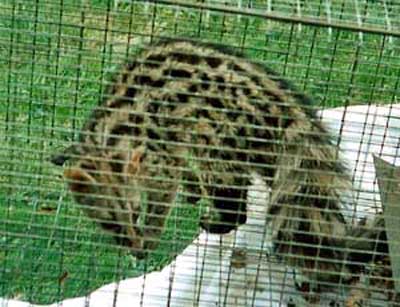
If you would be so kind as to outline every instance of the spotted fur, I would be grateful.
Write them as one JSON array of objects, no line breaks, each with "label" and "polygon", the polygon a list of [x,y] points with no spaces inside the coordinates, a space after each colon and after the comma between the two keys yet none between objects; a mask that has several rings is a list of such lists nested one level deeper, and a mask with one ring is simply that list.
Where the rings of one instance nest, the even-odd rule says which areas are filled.
[{"label": "spotted fur", "polygon": [[159,42],[142,50],[116,77],[101,105],[96,108],[83,126],[78,143],[52,158],[55,164],[62,165],[67,160],[71,160],[64,174],[77,202],[83,205],[90,216],[100,223],[102,227],[114,233],[119,243],[130,246],[134,255],[141,257],[156,247],[178,190],[182,189],[188,201],[194,203],[201,198],[209,199],[218,213],[218,219],[204,217],[201,223],[208,231],[222,233],[230,230],[245,221],[245,195],[251,172],[260,173],[271,189],[271,201],[267,203],[276,251],[291,264],[312,270],[337,272],[342,265],[331,259],[343,259],[341,250],[335,250],[337,239],[345,234],[347,225],[340,210],[340,197],[349,182],[341,162],[337,160],[337,149],[326,130],[314,113],[310,99],[267,67],[225,50],[206,45],[182,41]]}]

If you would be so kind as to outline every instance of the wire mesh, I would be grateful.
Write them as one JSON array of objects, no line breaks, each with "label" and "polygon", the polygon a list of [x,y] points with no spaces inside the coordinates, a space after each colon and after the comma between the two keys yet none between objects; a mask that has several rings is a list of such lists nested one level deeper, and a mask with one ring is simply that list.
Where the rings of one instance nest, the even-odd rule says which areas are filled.
[{"label": "wire mesh", "polygon": [[[396,294],[390,261],[396,263],[397,255],[388,253],[393,242],[387,242],[383,218],[382,192],[378,189],[373,154],[397,165],[400,109],[398,101],[400,71],[399,22],[400,5],[394,1],[347,1],[343,0],[277,1],[139,1],[5,0],[0,3],[0,147],[0,296],[3,304],[13,305],[12,299],[47,304],[85,295],[106,284],[106,288],[82,299],[81,304],[125,306],[122,297],[146,306],[233,306],[279,306],[328,305],[367,306],[395,304]],[[247,63],[255,63],[254,70],[237,71],[231,76],[219,66],[198,64],[189,69],[204,69],[208,76],[188,78],[184,72],[172,73],[186,60],[146,59],[142,50],[157,50],[159,42],[185,38],[186,42],[209,44],[221,51],[220,61],[246,67]],[[94,184],[97,192],[89,203],[107,204],[95,212],[71,190],[80,190],[79,182],[111,176],[118,169],[135,169],[142,164],[150,170],[140,175],[134,183],[139,193],[123,183]],[[65,152],[77,159],[83,156],[98,155],[87,164],[55,166],[49,158],[87,139],[114,139],[117,145],[116,156],[101,156],[110,149],[87,143],[86,150]],[[300,130],[322,121],[328,130],[302,134],[291,143],[283,144],[283,138],[267,138],[264,134],[279,135],[299,113],[305,115]],[[271,80],[271,84],[252,87],[246,83],[261,66],[268,69],[262,76]],[[339,182],[321,183],[333,174],[350,176],[350,186],[338,187]],[[164,61],[173,64],[163,82],[154,84],[160,73],[155,67]],[[140,232],[150,229],[149,255],[141,252]],[[326,146],[336,153],[324,161],[312,155]],[[151,66],[151,81],[135,79],[133,72],[145,71]],[[317,206],[337,196],[341,204],[328,210]],[[145,152],[131,150],[133,140],[147,140]],[[303,225],[291,243],[285,227]],[[304,183],[296,177],[308,171],[319,179]],[[82,176],[72,171],[94,165],[103,165]],[[136,124],[120,128],[127,115],[136,116]],[[302,97],[297,91],[311,96],[312,104],[296,104]],[[186,100],[200,111],[192,113],[180,106]],[[99,128],[91,134],[80,129],[91,123]],[[271,105],[285,110],[284,114],[271,116]],[[187,57],[205,57],[200,46]],[[222,145],[218,140],[232,131],[234,135]],[[221,110],[211,104],[212,98],[225,104]],[[126,154],[134,163],[126,166],[120,154]],[[283,90],[281,102],[269,92]],[[333,196],[323,191],[336,188],[343,192]],[[306,165],[314,160],[320,166],[312,170]],[[92,194],[85,186],[80,191],[82,197]],[[345,170],[335,168],[337,159],[343,162]],[[66,183],[68,177],[77,179],[77,186]],[[195,85],[196,91],[187,99],[190,85]],[[154,109],[140,109],[148,103],[149,96]],[[241,135],[243,130],[253,131],[254,137]],[[182,152],[182,134],[189,152]],[[292,82],[297,90],[288,88],[284,79]],[[304,199],[313,204],[298,209]],[[307,229],[311,218],[318,227]],[[325,264],[335,266],[335,271],[324,269]],[[339,219],[339,225],[329,228],[334,219]],[[158,217],[168,215],[165,226]],[[242,54],[229,63],[232,53]],[[171,202],[165,202],[164,194],[170,194]],[[248,144],[258,143],[262,152]],[[141,208],[131,208],[134,199]],[[322,143],[314,144],[313,133]],[[358,240],[369,248],[359,248]],[[146,92],[141,96],[131,95],[135,92]],[[289,190],[295,180],[299,185]]]}]

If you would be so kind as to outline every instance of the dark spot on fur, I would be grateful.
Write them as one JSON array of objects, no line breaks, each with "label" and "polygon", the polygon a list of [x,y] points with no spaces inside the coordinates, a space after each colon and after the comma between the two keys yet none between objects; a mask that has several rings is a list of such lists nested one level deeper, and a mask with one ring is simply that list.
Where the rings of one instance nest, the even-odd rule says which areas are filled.
[{"label": "dark spot on fur", "polygon": [[151,54],[153,55],[149,55],[146,60],[145,65],[149,67],[153,67],[155,68],[160,66],[162,62],[165,62],[166,58],[166,56],[161,54]]},{"label": "dark spot on fur", "polygon": [[206,73],[202,73],[200,76],[201,82],[202,80],[201,87],[204,90],[208,90],[210,87],[210,82],[211,80]]},{"label": "dark spot on fur", "polygon": [[215,108],[222,109],[224,108],[224,104],[222,102],[220,98],[212,97],[205,97],[205,102],[211,106]]},{"label": "dark spot on fur", "polygon": [[[161,79],[153,80],[150,76],[144,75],[137,75],[136,77],[135,75],[134,81],[135,83],[143,86],[147,86],[159,88],[164,86],[166,81]],[[132,88],[131,86],[130,88]]]},{"label": "dark spot on fur", "polygon": [[123,161],[110,161],[109,164],[113,173],[122,173],[123,169]]},{"label": "dark spot on fur", "polygon": [[108,106],[109,108],[113,108],[118,109],[124,107],[122,106],[127,106],[132,104],[134,102],[130,99],[122,98],[118,98],[120,99],[114,100],[109,102]]},{"label": "dark spot on fur", "polygon": [[245,70],[237,64],[233,63],[232,68],[234,71],[239,72],[245,72]]},{"label": "dark spot on fur", "polygon": [[179,141],[178,137],[177,132],[172,131],[168,131],[167,133],[167,137],[168,141],[177,142]]},{"label": "dark spot on fur", "polygon": [[131,71],[137,67],[138,65],[139,64],[135,61],[133,61],[131,62],[126,65],[126,69],[129,71]]},{"label": "dark spot on fur", "polygon": [[245,96],[249,96],[251,94],[251,90],[246,86],[245,85],[242,89],[243,92]]},{"label": "dark spot on fur", "polygon": [[196,93],[198,90],[197,85],[195,84],[193,84],[189,86],[188,91],[188,92],[192,93]]},{"label": "dark spot on fur", "polygon": [[210,118],[210,114],[209,114],[208,110],[204,109],[198,109],[197,114],[198,117],[201,118]]},{"label": "dark spot on fur", "polygon": [[212,68],[216,68],[222,64],[222,59],[217,57],[206,57],[205,60],[208,65]]},{"label": "dark spot on fur", "polygon": [[225,84],[218,84],[217,88],[218,88],[219,91],[224,92],[226,88]]},{"label": "dark spot on fur", "polygon": [[248,124],[254,124],[255,122],[255,118],[254,116],[250,114],[246,114],[245,117]]},{"label": "dark spot on fur", "polygon": [[[247,153],[243,152],[237,152],[235,153],[236,157],[235,160],[238,161],[243,161],[241,162],[247,161],[249,160],[248,155]],[[248,146],[246,145],[243,147],[247,148]]]},{"label": "dark spot on fur", "polygon": [[125,124],[121,124],[116,126],[111,130],[109,139],[107,141],[107,146],[114,146],[120,138],[121,136],[128,135],[133,135],[133,126]]},{"label": "dark spot on fur", "polygon": [[173,59],[177,61],[182,63],[186,63],[194,65],[196,65],[200,63],[200,58],[199,56],[195,54],[176,52],[172,52],[170,55]]},{"label": "dark spot on fur", "polygon": [[191,73],[185,70],[181,69],[168,69],[163,72],[164,75],[168,75],[174,78],[190,78],[192,77]]},{"label": "dark spot on fur", "polygon": [[126,83],[128,79],[129,75],[129,73],[128,72],[124,72],[121,77],[121,79],[122,83]]},{"label": "dark spot on fur", "polygon": [[251,75],[250,78],[257,86],[261,86],[261,81],[259,77],[254,75]]},{"label": "dark spot on fur", "polygon": [[189,100],[189,96],[187,94],[181,93],[179,93],[175,96],[177,96],[177,100],[182,103],[187,103]]},{"label": "dark spot on fur", "polygon": [[[99,222],[100,226],[104,229],[111,232],[118,234],[120,234],[122,231],[122,226],[118,224],[118,220],[113,212],[109,212],[112,216],[112,220],[116,222]],[[122,239],[124,239],[117,236],[116,235],[115,239],[119,245],[121,242],[118,240]]]},{"label": "dark spot on fur", "polygon": [[134,77],[134,81],[136,84],[143,85],[148,85],[152,83],[153,81],[151,77],[146,75],[137,75]]},{"label": "dark spot on fur", "polygon": [[112,223],[100,222],[101,227],[106,230],[116,233],[119,233],[121,230],[121,226],[117,225],[119,224]]},{"label": "dark spot on fur", "polygon": [[[253,128],[253,131],[254,137],[261,139],[267,139],[269,137],[268,133],[268,129],[267,131],[266,127],[260,127],[262,126]],[[277,126],[272,126],[275,127]]]},{"label": "dark spot on fur", "polygon": [[147,135],[150,139],[155,140],[160,140],[161,138],[158,132],[157,133],[154,129],[148,128],[147,131]]},{"label": "dark spot on fur", "polygon": [[136,88],[135,88],[131,86],[129,87],[128,88],[125,95],[127,97],[132,98],[136,95],[137,91]]},{"label": "dark spot on fur", "polygon": [[96,171],[97,168],[96,167],[93,163],[91,163],[88,161],[83,161],[80,165],[81,168],[85,170],[94,171]]},{"label": "dark spot on fur", "polygon": [[243,127],[239,127],[237,131],[237,135],[241,137],[243,137],[247,135],[246,130],[247,129]]},{"label": "dark spot on fur", "polygon": [[165,85],[166,81],[161,79],[160,79],[153,81],[151,84],[152,87],[159,88],[163,87]]},{"label": "dark spot on fur", "polygon": [[214,80],[217,84],[217,88],[222,91],[224,91],[226,88],[225,79],[221,76],[216,76]]},{"label": "dark spot on fur", "polygon": [[234,149],[237,148],[237,142],[235,137],[225,137],[222,142],[224,143],[222,144],[228,147],[230,147]]},{"label": "dark spot on fur", "polygon": [[132,127],[132,126],[125,124],[121,124],[116,126],[112,129],[110,134],[115,135],[125,135],[130,134]]},{"label": "dark spot on fur", "polygon": [[[84,142],[86,137],[89,133],[86,132],[93,132],[95,129],[99,120],[107,116],[111,113],[110,110],[109,110],[97,108],[93,110],[91,115],[84,125],[80,134],[79,138],[80,142]],[[89,135],[89,138],[95,137]]]},{"label": "dark spot on fur", "polygon": [[266,89],[264,89],[263,92],[264,97],[268,98],[272,98],[272,101],[283,102],[285,102],[283,98],[278,95],[278,94],[273,92],[273,91]]},{"label": "dark spot on fur", "polygon": [[215,82],[220,83],[225,83],[225,79],[221,76],[219,75],[215,77]]},{"label": "dark spot on fur", "polygon": [[153,114],[157,114],[160,108],[160,106],[158,102],[152,102],[147,105],[147,110],[148,112]]},{"label": "dark spot on fur", "polygon": [[237,122],[238,119],[240,115],[239,113],[233,110],[229,110],[227,113],[227,114],[229,118],[232,122]]},{"label": "dark spot on fur", "polygon": [[100,119],[110,114],[110,111],[108,110],[97,108],[95,109],[94,110],[91,115],[91,119],[96,120]]},{"label": "dark spot on fur", "polygon": [[131,113],[130,112],[128,119],[130,123],[137,124],[142,124],[144,121],[144,116],[142,115]]}]

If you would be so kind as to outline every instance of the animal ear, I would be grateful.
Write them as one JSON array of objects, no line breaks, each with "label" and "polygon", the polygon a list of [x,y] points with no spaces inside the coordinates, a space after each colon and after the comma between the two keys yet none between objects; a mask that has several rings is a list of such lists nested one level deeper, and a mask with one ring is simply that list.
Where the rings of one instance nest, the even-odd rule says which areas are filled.
[{"label": "animal ear", "polygon": [[94,184],[96,184],[96,180],[90,175],[85,171],[79,168],[70,168],[64,170],[64,177],[65,177],[72,192],[79,193],[86,193],[90,192]]},{"label": "animal ear", "polygon": [[139,170],[143,160],[145,153],[145,148],[144,146],[140,146],[131,151],[130,155],[128,157],[127,162],[124,168],[124,173],[127,175],[132,175],[136,174]]}]

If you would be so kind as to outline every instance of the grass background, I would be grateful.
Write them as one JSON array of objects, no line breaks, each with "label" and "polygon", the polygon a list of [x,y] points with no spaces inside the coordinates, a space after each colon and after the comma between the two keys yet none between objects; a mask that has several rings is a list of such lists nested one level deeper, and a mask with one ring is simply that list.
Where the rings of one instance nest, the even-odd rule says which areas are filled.
[{"label": "grass background", "polygon": [[[101,101],[101,94],[114,71],[142,45],[163,36],[186,37],[225,44],[245,52],[248,57],[265,63],[292,81],[314,98],[316,106],[320,107],[375,103],[382,104],[397,102],[400,62],[399,39],[376,35],[355,33],[332,29],[286,24],[258,18],[249,18],[183,9],[179,11],[171,7],[147,5],[135,2],[129,4],[110,1],[47,0],[25,1],[1,0],[0,8],[0,296],[27,300],[38,303],[48,303],[68,297],[83,295],[103,284],[159,268],[169,262],[175,253],[183,248],[197,232],[198,211],[189,206],[178,206],[172,214],[160,248],[146,261],[136,262],[126,251],[114,245],[112,240],[81,213],[79,206],[72,201],[60,177],[61,170],[48,163],[48,156],[75,139],[81,124],[93,107]],[[336,19],[356,19],[352,8],[344,1],[332,1],[332,10]],[[383,12],[379,1],[369,1],[368,18],[379,26]],[[309,0],[304,6],[304,14],[324,15],[324,7],[319,0]],[[293,15],[293,6],[283,5],[275,9]],[[264,3],[255,1],[260,6]]]}]

